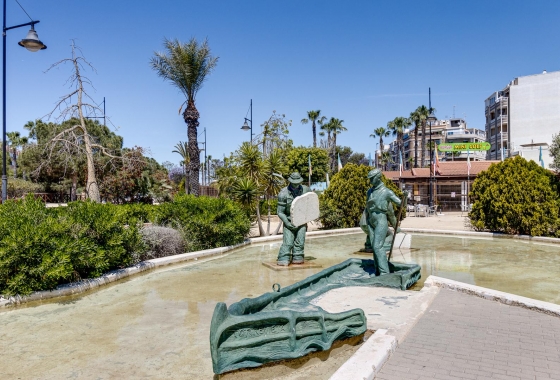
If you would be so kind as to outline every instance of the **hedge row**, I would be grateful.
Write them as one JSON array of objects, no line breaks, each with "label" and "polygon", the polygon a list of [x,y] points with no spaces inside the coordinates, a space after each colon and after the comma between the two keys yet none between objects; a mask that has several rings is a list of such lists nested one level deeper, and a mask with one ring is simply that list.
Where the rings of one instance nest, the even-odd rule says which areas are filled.
[{"label": "hedge row", "polygon": [[150,248],[142,238],[141,229],[145,221],[172,227],[180,231],[184,240],[186,251],[225,246],[242,242],[249,231],[250,221],[240,207],[227,199],[187,196],[178,196],[174,201],[160,205],[118,205],[87,202],[74,202],[65,207],[47,208],[41,200],[29,196],[22,200],[8,201],[0,207],[0,295],[25,295],[34,291],[55,289],[58,284],[99,276],[105,272],[129,266],[139,261]]}]

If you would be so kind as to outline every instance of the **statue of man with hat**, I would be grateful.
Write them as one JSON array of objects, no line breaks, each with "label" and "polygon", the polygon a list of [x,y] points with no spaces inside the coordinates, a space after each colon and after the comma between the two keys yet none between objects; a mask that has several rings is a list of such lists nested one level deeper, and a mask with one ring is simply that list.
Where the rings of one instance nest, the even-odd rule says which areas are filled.
[{"label": "statue of man with hat", "polygon": [[372,187],[367,191],[366,200],[366,206],[360,224],[361,228],[367,233],[366,248],[371,247],[376,264],[376,274],[379,275],[390,273],[387,256],[386,253],[391,243],[392,237],[388,229],[389,223],[394,227],[397,223],[393,208],[393,203],[400,207],[401,201],[392,190],[388,189],[381,179],[382,173],[379,169],[373,169],[368,174],[368,178]]},{"label": "statue of man with hat", "polygon": [[302,185],[303,179],[298,172],[293,172],[288,178],[289,185],[281,190],[278,195],[278,200],[277,213],[279,218],[283,223],[283,242],[278,254],[277,265],[283,266],[287,266],[291,264],[304,264],[304,250],[305,236],[307,228],[307,223],[296,227],[292,222],[292,218],[290,214],[291,204],[295,198],[311,191],[308,186]]}]

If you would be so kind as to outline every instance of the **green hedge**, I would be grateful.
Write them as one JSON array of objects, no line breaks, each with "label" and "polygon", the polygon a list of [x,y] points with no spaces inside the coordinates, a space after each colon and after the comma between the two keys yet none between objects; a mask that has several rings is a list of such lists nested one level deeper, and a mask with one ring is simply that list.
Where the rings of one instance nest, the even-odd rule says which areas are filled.
[{"label": "green hedge", "polygon": [[473,207],[469,215],[472,224],[477,230],[503,232],[509,234],[519,234],[537,236],[553,236],[560,237],[560,221],[559,214],[560,202],[559,191],[560,183],[553,173],[541,167],[533,161],[528,161],[519,156],[489,166],[489,169],[479,174],[473,184],[470,196],[473,201]]},{"label": "green hedge", "polygon": [[46,208],[42,201],[29,195],[23,200],[11,200],[0,206],[0,295],[25,295],[34,291],[55,289],[57,285],[83,279],[97,277],[108,271],[126,267],[138,262],[146,248],[139,230],[143,223],[148,221],[173,227],[182,232],[187,251],[226,246],[242,242],[250,229],[250,221],[241,208],[232,201],[218,198],[179,196],[172,202],[156,205],[118,205],[87,202],[71,202],[68,207]]},{"label": "green hedge", "polygon": [[185,235],[186,243],[191,250],[197,250],[228,246],[242,242],[250,230],[250,220],[240,206],[233,201],[225,198],[197,197],[190,195],[181,195],[174,198],[173,202],[165,203],[154,207],[152,220],[155,224],[169,226],[183,230]]},{"label": "green hedge", "polygon": [[[365,207],[367,190],[371,187],[367,175],[372,168],[368,166],[348,163],[338,173],[334,175],[328,188],[320,196],[320,203],[321,213],[320,220],[324,229],[329,229],[358,227],[361,216]],[[390,189],[400,198],[402,198],[402,192],[389,180],[382,176],[383,183]],[[401,221],[406,215],[406,210],[403,209],[403,215],[401,215]]]}]

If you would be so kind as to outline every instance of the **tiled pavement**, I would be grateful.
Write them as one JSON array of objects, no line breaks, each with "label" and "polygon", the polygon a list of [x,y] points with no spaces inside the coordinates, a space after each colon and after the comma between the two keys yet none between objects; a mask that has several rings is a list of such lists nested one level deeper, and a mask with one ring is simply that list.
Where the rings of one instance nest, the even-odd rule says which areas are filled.
[{"label": "tiled pavement", "polygon": [[507,305],[458,292],[442,289],[426,312],[376,376],[377,380],[387,380],[468,379],[472,380],[493,379],[515,380],[520,379],[560,379],[560,318],[518,307]]}]

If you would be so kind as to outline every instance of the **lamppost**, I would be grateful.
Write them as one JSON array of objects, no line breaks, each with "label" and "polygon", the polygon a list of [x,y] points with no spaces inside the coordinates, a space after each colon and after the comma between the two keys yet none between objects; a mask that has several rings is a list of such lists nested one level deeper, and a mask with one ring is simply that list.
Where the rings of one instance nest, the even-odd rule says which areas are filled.
[{"label": "lamppost", "polygon": [[26,26],[32,26],[26,37],[17,43],[21,46],[32,52],[36,52],[48,48],[38,38],[38,36],[34,28],[35,24],[39,23],[39,20],[13,26],[9,27],[6,27],[6,0],[4,0],[3,3],[3,119],[2,142],[2,204],[7,200],[7,191],[8,183],[7,179],[6,162],[7,149],[6,140],[6,32],[9,30]]},{"label": "lamppost", "polygon": [[427,120],[429,121],[429,131],[430,137],[429,141],[430,167],[429,190],[429,206],[432,207],[434,203],[434,194],[433,183],[434,177],[433,179],[434,174],[433,161],[433,153],[432,130],[432,125],[433,121],[437,120],[433,112],[431,105],[431,88],[429,88],[429,111],[430,113]]},{"label": "lamppost", "polygon": [[[244,119],[245,121],[241,129],[245,131],[250,130],[251,135],[250,136],[250,142],[252,146],[253,135],[252,128],[252,100],[251,98],[250,105],[250,119],[249,119],[245,117]],[[250,125],[246,122],[250,121]]]}]

